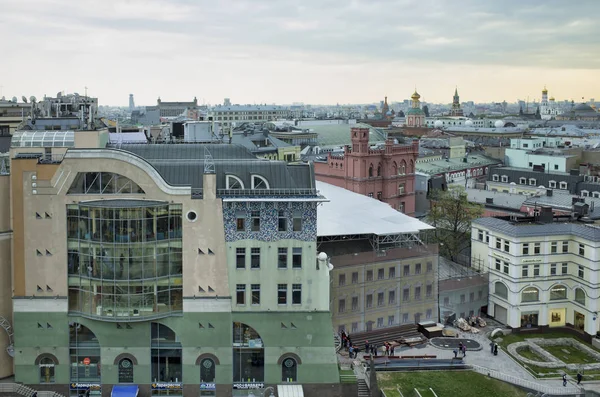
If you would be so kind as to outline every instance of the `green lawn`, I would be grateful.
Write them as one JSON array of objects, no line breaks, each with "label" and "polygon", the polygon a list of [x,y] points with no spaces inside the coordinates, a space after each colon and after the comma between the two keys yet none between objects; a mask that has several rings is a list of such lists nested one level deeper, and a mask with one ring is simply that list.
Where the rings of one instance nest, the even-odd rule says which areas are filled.
[{"label": "green lawn", "polygon": [[518,353],[525,358],[532,360],[544,362],[548,360],[547,359],[539,354],[535,351],[530,349],[529,347],[525,347],[525,348],[518,349]]},{"label": "green lawn", "polygon": [[[502,341],[498,343],[504,351],[508,353],[507,346],[513,343],[525,341],[526,339],[539,338],[547,339],[564,338],[569,338],[574,339],[595,350],[600,351],[590,344],[584,342],[570,334],[556,332],[558,333],[532,333],[512,334],[500,337]],[[567,363],[579,363],[594,362],[592,358],[578,349],[565,346],[542,346],[542,348],[554,355],[558,358]],[[535,376],[539,378],[560,377],[565,372],[574,378],[577,374],[577,371],[566,370],[566,368],[545,368],[522,363],[516,358],[514,360],[520,363]],[[584,379],[589,380],[595,380],[600,379],[600,370],[591,370],[584,373]],[[566,349],[573,352],[573,356],[569,358],[566,353],[561,350]],[[521,353],[523,357],[538,360],[538,359]],[[535,353],[528,349],[531,354]],[[583,361],[585,359],[591,361]]]},{"label": "green lawn", "polygon": [[430,386],[439,397],[453,396],[468,397],[525,397],[526,393],[520,389],[508,384],[471,371],[449,371],[422,371],[400,372],[382,372],[377,374],[379,388],[385,391],[387,397],[399,397],[399,393],[395,390],[399,387],[404,397],[418,397],[414,390],[416,387],[423,397],[434,397],[429,390]]}]

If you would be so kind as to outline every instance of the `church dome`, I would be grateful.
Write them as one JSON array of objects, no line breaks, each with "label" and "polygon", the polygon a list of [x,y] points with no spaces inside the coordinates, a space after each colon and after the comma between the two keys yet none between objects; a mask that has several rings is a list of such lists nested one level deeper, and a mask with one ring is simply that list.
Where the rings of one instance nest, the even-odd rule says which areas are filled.
[{"label": "church dome", "polygon": [[473,121],[472,120],[468,120],[465,122],[465,126],[470,127],[474,126],[473,125]]},{"label": "church dome", "polygon": [[548,92],[548,91],[545,85],[543,91],[542,89],[542,94],[546,95]]},{"label": "church dome", "polygon": [[417,100],[420,99],[420,96],[416,90],[415,91],[411,97],[413,100]]},{"label": "church dome", "polygon": [[577,113],[596,113],[592,107],[584,103],[581,103],[573,108],[573,111]]},{"label": "church dome", "polygon": [[408,115],[422,115],[425,113],[419,108],[411,108],[405,113]]},{"label": "church dome", "polygon": [[503,120],[497,120],[494,125],[495,125],[496,128],[500,128],[504,127],[505,124]]},{"label": "church dome", "polygon": [[440,120],[436,120],[434,124],[435,127],[437,128],[441,128],[443,124],[444,123]]},{"label": "church dome", "polygon": [[554,97],[550,97],[549,100],[551,101],[555,101],[555,98]]}]

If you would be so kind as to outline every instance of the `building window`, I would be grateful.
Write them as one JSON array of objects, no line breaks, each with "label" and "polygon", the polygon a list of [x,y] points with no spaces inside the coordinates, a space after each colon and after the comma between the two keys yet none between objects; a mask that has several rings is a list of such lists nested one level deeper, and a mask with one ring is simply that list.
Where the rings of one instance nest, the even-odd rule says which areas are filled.
[{"label": "building window", "polygon": [[494,293],[499,297],[506,299],[508,298],[508,289],[504,283],[497,281],[494,285]]},{"label": "building window", "polygon": [[403,323],[407,323],[409,320],[409,314],[407,313],[403,313],[403,317],[402,319]]},{"label": "building window", "polygon": [[286,211],[282,210],[278,210],[278,230],[279,232],[283,232],[287,231],[287,222],[288,220],[286,215]]},{"label": "building window", "polygon": [[283,269],[287,268],[288,256],[288,248],[286,247],[279,247],[278,250],[278,267],[279,269]]},{"label": "building window", "polygon": [[505,252],[509,252],[510,250],[510,242],[507,240],[505,240],[504,243],[504,250]]},{"label": "building window", "polygon": [[502,247],[502,239],[498,238],[496,238],[496,247],[497,249],[501,249]]},{"label": "building window", "polygon": [[562,244],[562,253],[568,253],[569,249],[569,242],[567,241],[563,241]]},{"label": "building window", "polygon": [[504,175],[501,176],[501,180],[503,183],[507,183],[508,181],[508,176]]},{"label": "building window", "polygon": [[383,326],[383,317],[379,317],[377,320],[377,326],[378,328],[382,328]]},{"label": "building window", "polygon": [[236,287],[236,304],[241,305],[245,305],[246,285],[244,284],[237,284]]},{"label": "building window", "polygon": [[393,315],[389,316],[388,317],[388,326],[393,326],[395,322],[395,319]]},{"label": "building window", "polygon": [[529,185],[531,186],[535,186],[536,184],[536,179],[534,178],[530,178],[529,181]]},{"label": "building window", "polygon": [[260,211],[251,211],[251,230],[254,231],[260,231]]},{"label": "building window", "polygon": [[260,303],[260,284],[251,284],[251,303],[254,305],[259,305]]},{"label": "building window", "polygon": [[345,274],[339,274],[338,279],[338,285],[340,286],[344,286],[346,281],[346,279]]},{"label": "building window", "polygon": [[390,279],[394,279],[395,277],[395,267],[391,267],[389,268],[388,277]]},{"label": "building window", "polygon": [[503,273],[508,274],[509,274],[509,263],[505,261],[503,263]]},{"label": "building window", "polygon": [[300,247],[294,247],[293,249],[292,264],[292,268],[297,269],[303,268],[302,267],[302,248]]},{"label": "building window", "polygon": [[119,361],[118,366],[118,383],[134,383],[134,373],[133,369],[134,369],[133,363],[129,358],[124,358]]},{"label": "building window", "polygon": [[526,243],[522,245],[522,254],[524,255],[528,255],[529,253],[529,245],[530,244]]},{"label": "building window", "polygon": [[432,294],[432,287],[434,287],[430,284],[429,283],[426,287],[426,298],[431,298]]},{"label": "building window", "polygon": [[226,189],[244,189],[244,185],[241,179],[233,175],[227,175],[226,178]]},{"label": "building window", "polygon": [[556,285],[550,288],[550,300],[557,300],[566,299],[567,297],[567,288],[563,285]]},{"label": "building window", "polygon": [[480,290],[478,292],[478,300],[482,300],[483,296],[483,292],[484,291]]},{"label": "building window", "polygon": [[426,319],[431,319],[432,317],[432,309],[427,309],[426,312]]},{"label": "building window", "polygon": [[367,308],[371,308],[373,304],[373,296],[372,294],[368,294],[366,297],[366,306]]},{"label": "building window", "polygon": [[500,271],[501,271],[501,260],[496,258],[495,261],[495,270]]},{"label": "building window", "polygon": [[553,254],[557,253],[557,242],[552,242],[551,245],[551,253]]},{"label": "building window", "polygon": [[579,255],[581,256],[585,256],[585,248],[584,244],[579,244]]},{"label": "building window", "polygon": [[556,188],[556,181],[552,180],[550,181],[549,182],[549,187],[552,188]]},{"label": "building window", "polygon": [[527,181],[525,177],[521,177],[520,179],[519,177],[519,184],[524,185],[528,182]]},{"label": "building window", "polygon": [[466,299],[465,294],[461,294],[460,297],[460,303],[462,304],[466,302]]},{"label": "building window", "polygon": [[279,305],[283,305],[287,304],[287,284],[278,284],[277,301]]},{"label": "building window", "polygon": [[405,192],[405,185],[404,183],[400,183],[398,189],[398,193],[399,195],[403,195]]},{"label": "building window", "polygon": [[533,276],[535,277],[540,276],[540,265],[534,265],[533,270]]},{"label": "building window", "polygon": [[297,382],[297,361],[292,358],[286,358],[282,363],[282,382]]},{"label": "building window", "polygon": [[475,294],[474,292],[470,292],[469,297],[470,302],[474,302],[475,300]]},{"label": "building window", "polygon": [[260,267],[260,250],[262,250],[258,247],[253,247],[255,248],[251,248],[251,269],[259,269]]},{"label": "building window", "polygon": [[246,215],[245,211],[237,211],[236,214],[236,230],[239,231],[245,231],[245,223]]},{"label": "building window", "polygon": [[427,262],[426,267],[427,265],[427,273],[429,273],[433,271],[433,266],[432,262]]},{"label": "building window", "polygon": [[338,313],[344,313],[345,311],[345,299],[339,299],[338,302]]},{"label": "building window", "polygon": [[528,277],[528,267],[527,265],[523,265],[522,268],[522,277]]},{"label": "building window", "polygon": [[539,291],[537,288],[533,287],[527,287],[522,291],[521,296],[522,302],[535,302],[539,301]]},{"label": "building window", "polygon": [[584,277],[584,267],[582,266],[578,266],[578,277],[583,279]]},{"label": "building window", "polygon": [[302,231],[302,226],[303,228],[302,221],[302,215],[301,211],[294,211],[293,218],[293,231]]},{"label": "building window", "polygon": [[497,182],[498,180],[499,182],[499,175],[495,174],[492,175],[492,180]]},{"label": "building window", "polygon": [[405,276],[409,276],[410,274],[410,265],[404,265],[403,270],[403,275]]},{"label": "building window", "polygon": [[557,267],[555,263],[552,263],[550,266],[550,274],[551,276],[555,276],[557,274],[557,270],[556,267]]},{"label": "building window", "polygon": [[398,211],[402,213],[406,212],[405,211],[405,202],[400,202],[402,203],[398,204]]},{"label": "building window", "polygon": [[391,305],[395,304],[396,300],[395,299],[395,291],[389,291],[388,294],[388,304]]},{"label": "building window", "polygon": [[358,297],[352,297],[352,311],[357,311],[358,309]]},{"label": "building window", "polygon": [[368,270],[366,273],[366,281],[373,281],[373,272],[372,270]]},{"label": "building window", "polygon": [[296,305],[300,305],[302,301],[302,285],[300,284],[292,284],[292,304]]},{"label": "building window", "polygon": [[421,298],[421,288],[420,286],[416,286],[414,290],[414,296],[415,300],[420,300]]},{"label": "building window", "polygon": [[55,366],[56,364],[53,359],[48,357],[45,357],[40,360],[39,366],[40,374],[40,383],[44,384],[51,383],[55,383]]},{"label": "building window", "polygon": [[478,229],[478,239],[479,241],[483,241],[484,235],[484,234],[483,230]]},{"label": "building window", "polygon": [[563,263],[562,266],[562,275],[564,275],[568,274],[568,263]]},{"label": "building window", "polygon": [[443,301],[445,306],[448,306],[450,302],[449,297],[444,297],[444,300]]},{"label": "building window", "polygon": [[378,192],[377,193],[377,200],[381,201],[382,199],[382,192],[380,191]]},{"label": "building window", "polygon": [[369,192],[367,195],[369,196],[367,197],[373,198],[374,194],[373,196],[373,192]]},{"label": "building window", "polygon": [[584,197],[589,197],[589,191],[585,190],[582,190],[581,192],[581,196]]},{"label": "building window", "polygon": [[352,284],[357,284],[358,282],[358,272],[353,272],[352,275],[352,281],[351,279]]},{"label": "building window", "polygon": [[118,174],[102,172],[81,172],[78,173],[68,191],[67,194],[100,194],[104,195],[113,194],[145,194],[144,190],[128,178]]},{"label": "building window", "polygon": [[246,261],[246,249],[244,248],[238,248],[240,247],[236,248],[236,268],[239,269],[245,269]]},{"label": "building window", "polygon": [[155,382],[169,382],[170,379],[181,378],[183,364],[182,363],[182,346],[175,332],[165,325],[153,322],[151,325],[151,379]]},{"label": "building window", "polygon": [[415,274],[417,275],[421,274],[421,263],[417,263],[416,265],[415,263]]},{"label": "building window", "polygon": [[358,322],[354,322],[353,321],[352,326],[351,332],[353,333],[357,333],[358,331]]},{"label": "building window", "polygon": [[252,185],[252,189],[269,189],[269,185],[267,180],[263,177],[258,175],[252,175],[252,179],[251,183]]},{"label": "building window", "polygon": [[541,243],[534,243],[534,254],[539,255],[541,252]]},{"label": "building window", "polygon": [[575,291],[575,301],[580,304],[584,306],[585,306],[586,297],[585,294],[584,290],[580,288],[576,288]]},{"label": "building window", "polygon": [[384,273],[384,269],[378,269],[378,280],[383,280],[385,277]]},{"label": "building window", "polygon": [[377,305],[379,306],[383,306],[384,304],[384,294],[383,292],[379,292],[377,296]]},{"label": "building window", "polygon": [[562,181],[560,182],[559,183],[559,188],[562,189],[567,189],[567,182]]}]

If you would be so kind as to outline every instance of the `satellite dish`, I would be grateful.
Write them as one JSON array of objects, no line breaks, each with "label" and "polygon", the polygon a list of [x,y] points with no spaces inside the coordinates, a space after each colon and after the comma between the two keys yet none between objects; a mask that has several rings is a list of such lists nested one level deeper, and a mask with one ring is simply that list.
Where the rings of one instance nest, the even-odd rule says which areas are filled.
[{"label": "satellite dish", "polygon": [[31,101],[29,102],[35,103],[36,101],[36,97],[34,96],[30,96],[29,100]]},{"label": "satellite dish", "polygon": [[28,102],[26,97],[24,96],[22,96],[22,100],[25,104],[26,103]]},{"label": "satellite dish", "polygon": [[10,357],[14,357],[15,355],[15,350],[13,345],[11,343],[6,349],[7,353]]}]

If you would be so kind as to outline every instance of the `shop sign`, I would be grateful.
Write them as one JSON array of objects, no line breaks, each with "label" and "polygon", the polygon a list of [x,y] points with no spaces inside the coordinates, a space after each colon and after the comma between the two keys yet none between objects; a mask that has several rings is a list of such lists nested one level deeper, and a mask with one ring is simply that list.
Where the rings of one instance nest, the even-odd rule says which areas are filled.
[{"label": "shop sign", "polygon": [[200,390],[216,390],[216,384],[214,383],[201,383],[200,386]]},{"label": "shop sign", "polygon": [[531,258],[527,259],[523,259],[522,262],[523,263],[541,263],[542,261],[542,259],[540,258]]},{"label": "shop sign", "polygon": [[492,254],[493,256],[503,260],[511,262],[509,261],[511,260],[507,257],[502,255],[495,252],[492,252]]},{"label": "shop sign", "polygon": [[42,368],[54,368],[55,366],[55,364],[54,363],[51,363],[47,364],[39,364],[39,367]]},{"label": "shop sign", "polygon": [[70,389],[73,390],[101,390],[101,385],[96,383],[71,383],[70,385]]},{"label": "shop sign", "polygon": [[177,383],[164,382],[160,383],[154,383],[150,386],[152,386],[152,390],[182,390],[183,385],[181,384],[183,383]]},{"label": "shop sign", "polygon": [[263,389],[264,387],[264,383],[234,383],[233,385],[233,389],[241,390],[258,389]]}]

